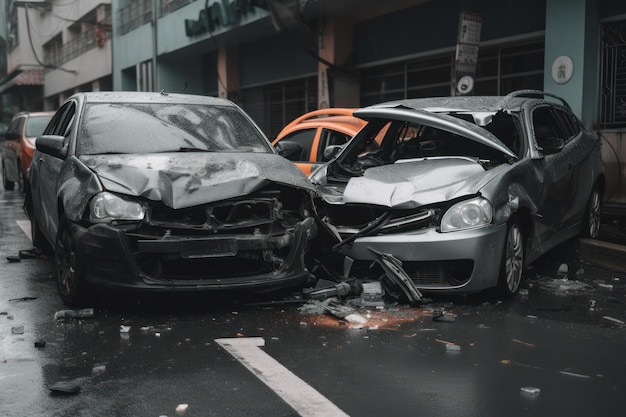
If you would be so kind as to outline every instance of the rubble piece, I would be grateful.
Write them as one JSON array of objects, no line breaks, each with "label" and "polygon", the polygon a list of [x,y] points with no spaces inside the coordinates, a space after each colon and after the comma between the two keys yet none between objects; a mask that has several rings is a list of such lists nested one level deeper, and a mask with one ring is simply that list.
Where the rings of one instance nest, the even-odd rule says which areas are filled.
[{"label": "rubble piece", "polygon": [[37,340],[39,341],[35,341],[34,346],[37,348],[44,348],[46,346],[46,342],[41,340]]},{"label": "rubble piece", "polygon": [[456,344],[447,344],[446,347],[446,351],[449,352],[460,352],[461,350],[461,346]]},{"label": "rubble piece", "polygon": [[9,299],[9,302],[19,302],[36,300],[38,298],[36,297],[31,297],[28,296],[24,297],[17,298],[11,299]]},{"label": "rubble piece", "polygon": [[18,256],[11,255],[6,257],[7,261],[11,263],[16,263],[21,262],[21,258]]},{"label": "rubble piece", "polygon": [[422,295],[408,275],[402,268],[402,262],[391,254],[383,253],[372,248],[368,248],[369,250],[377,255],[376,262],[382,267],[385,272],[386,277],[390,279],[393,283],[399,287],[407,298],[410,304],[414,304],[420,301],[422,297]]},{"label": "rubble piece", "polygon": [[11,330],[12,334],[19,335],[24,334],[24,326],[15,326],[17,327],[12,327]]},{"label": "rubble piece", "polygon": [[106,370],[106,365],[102,364],[98,364],[100,365],[95,365],[92,369],[92,374],[94,375],[104,373]]},{"label": "rubble piece", "polygon": [[23,259],[36,259],[38,256],[34,248],[30,250],[20,250],[18,253],[20,258]]},{"label": "rubble piece", "polygon": [[541,289],[553,291],[558,294],[582,291],[587,290],[592,288],[590,285],[580,281],[574,280],[569,280],[555,279],[545,278],[539,282],[539,286]]},{"label": "rubble piece", "polygon": [[372,282],[366,282],[361,284],[361,296],[359,300],[358,299],[358,304],[365,307],[384,307],[385,303],[383,299],[384,292],[383,291],[382,284],[378,281],[374,281]]},{"label": "rubble piece", "polygon": [[344,320],[352,324],[365,324],[368,320],[361,315],[357,313],[352,313],[342,318]]},{"label": "rubble piece", "polygon": [[80,392],[81,386],[77,383],[73,381],[63,381],[53,384],[47,388],[54,393],[69,395],[76,394]]},{"label": "rubble piece", "polygon": [[179,404],[176,408],[176,414],[179,415],[183,415],[185,414],[188,408],[188,404]]},{"label": "rubble piece", "polygon": [[307,297],[311,299],[318,300],[324,300],[331,297],[340,296],[344,296],[358,291],[357,287],[347,282],[340,282],[335,285],[328,287],[317,289],[307,289],[303,290],[303,294]]},{"label": "rubble piece", "polygon": [[441,343],[447,345],[452,345],[456,343],[452,342],[451,342],[439,339],[435,339],[436,342]]},{"label": "rubble piece", "polygon": [[529,294],[529,290],[527,289],[521,288],[518,293],[520,294],[518,295],[525,296]]},{"label": "rubble piece", "polygon": [[564,263],[562,263],[559,267],[557,273],[557,274],[562,275],[566,275],[568,272],[568,265]]},{"label": "rubble piece", "polygon": [[531,343],[530,343],[514,338],[512,340],[513,342],[521,344],[529,347],[533,347],[534,349],[535,345]]},{"label": "rubble piece", "polygon": [[433,316],[433,321],[444,322],[455,322],[455,318],[454,317],[450,315],[445,313],[446,312],[441,312],[440,314],[436,315]]},{"label": "rubble piece", "polygon": [[590,377],[592,376],[580,374],[567,371],[560,371],[560,373],[564,375],[569,376],[586,379],[592,378]]},{"label": "rubble piece", "polygon": [[120,333],[129,333],[131,326],[127,325],[120,325]]},{"label": "rubble piece", "polygon": [[58,320],[68,318],[89,318],[94,317],[94,308],[84,308],[86,309],[72,310],[61,310],[56,312],[54,316],[55,320]]},{"label": "rubble piece", "polygon": [[621,320],[608,316],[603,316],[603,320],[612,324],[620,326],[624,326],[625,324],[625,322]]},{"label": "rubble piece", "polygon": [[611,290],[613,289],[613,285],[611,284],[598,283],[597,286],[600,288]]},{"label": "rubble piece", "polygon": [[540,394],[540,389],[536,387],[532,387],[528,386],[527,387],[523,387],[521,388],[521,392],[523,395],[530,396],[536,396]]}]

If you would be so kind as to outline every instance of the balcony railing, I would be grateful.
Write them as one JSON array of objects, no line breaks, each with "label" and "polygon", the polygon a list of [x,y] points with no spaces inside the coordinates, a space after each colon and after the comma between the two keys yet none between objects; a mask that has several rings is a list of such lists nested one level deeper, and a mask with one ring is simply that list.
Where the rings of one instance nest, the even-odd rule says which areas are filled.
[{"label": "balcony railing", "polygon": [[135,0],[129,5],[119,10],[119,30],[122,35],[143,25],[151,21],[153,13],[152,0]]},{"label": "balcony railing", "polygon": [[51,48],[44,52],[44,64],[54,67],[60,66],[92,49],[103,46],[106,41],[111,39],[110,23],[102,22],[101,26],[95,26],[93,31],[83,32],[78,36],[66,43],[61,48],[55,49]]}]

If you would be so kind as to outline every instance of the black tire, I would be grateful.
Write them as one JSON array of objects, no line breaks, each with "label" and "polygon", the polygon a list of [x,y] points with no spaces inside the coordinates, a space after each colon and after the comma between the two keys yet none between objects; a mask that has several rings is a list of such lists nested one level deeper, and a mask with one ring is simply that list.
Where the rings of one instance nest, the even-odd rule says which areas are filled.
[{"label": "black tire", "polygon": [[597,239],[599,236],[601,223],[602,201],[602,194],[598,187],[594,187],[589,198],[582,222],[580,236],[586,238]]},{"label": "black tire", "polygon": [[73,307],[80,307],[85,305],[90,299],[90,291],[87,284],[84,281],[83,272],[76,258],[75,245],[74,237],[69,224],[67,220],[62,216],[59,223],[54,254],[57,290],[64,304]]},{"label": "black tire", "polygon": [[13,181],[9,181],[7,180],[6,171],[5,165],[3,160],[2,166],[2,170],[3,186],[5,190],[10,191],[14,189],[14,183]]},{"label": "black tire", "polygon": [[524,257],[525,253],[524,242],[524,236],[520,224],[516,217],[512,217],[509,221],[507,228],[507,235],[501,261],[501,267],[497,287],[498,293],[505,298],[512,298],[518,293],[524,270]]}]

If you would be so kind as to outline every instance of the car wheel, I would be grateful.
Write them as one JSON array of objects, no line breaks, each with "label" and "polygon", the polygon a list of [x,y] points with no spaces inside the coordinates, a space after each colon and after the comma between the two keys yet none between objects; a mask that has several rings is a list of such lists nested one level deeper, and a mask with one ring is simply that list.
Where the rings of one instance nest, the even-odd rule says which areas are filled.
[{"label": "car wheel", "polygon": [[500,295],[504,296],[508,298],[513,297],[519,290],[524,268],[524,237],[519,223],[515,217],[509,221],[507,228],[507,234],[501,264],[500,276],[498,282],[498,288]]},{"label": "car wheel", "polygon": [[77,262],[74,237],[68,222],[63,216],[59,222],[54,255],[56,274],[57,289],[62,300],[66,305],[76,307],[83,305],[87,300],[88,291],[86,283],[84,282],[82,270]]},{"label": "car wheel", "polygon": [[596,186],[591,193],[584,216],[582,223],[581,234],[582,237],[597,239],[599,235],[601,223],[602,199],[602,194]]},{"label": "car wheel", "polygon": [[12,181],[8,181],[7,178],[5,165],[3,160],[2,167],[2,173],[3,183],[4,189],[10,191],[14,189],[14,182]]}]

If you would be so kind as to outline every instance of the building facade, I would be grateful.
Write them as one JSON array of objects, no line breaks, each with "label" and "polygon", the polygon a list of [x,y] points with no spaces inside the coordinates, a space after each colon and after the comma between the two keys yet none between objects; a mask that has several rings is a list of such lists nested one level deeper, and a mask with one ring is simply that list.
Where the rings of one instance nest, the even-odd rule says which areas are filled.
[{"label": "building facade", "polygon": [[2,4],[4,19],[6,68],[0,76],[0,90],[3,120],[19,111],[54,110],[70,95],[78,91],[112,90],[111,7],[109,0],[52,0],[26,1],[4,0]]}]

